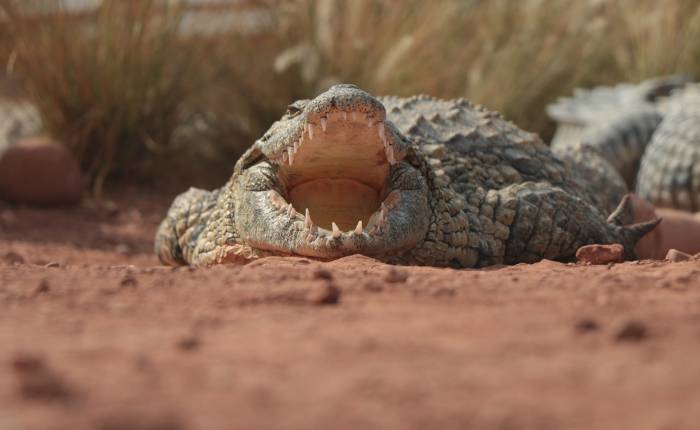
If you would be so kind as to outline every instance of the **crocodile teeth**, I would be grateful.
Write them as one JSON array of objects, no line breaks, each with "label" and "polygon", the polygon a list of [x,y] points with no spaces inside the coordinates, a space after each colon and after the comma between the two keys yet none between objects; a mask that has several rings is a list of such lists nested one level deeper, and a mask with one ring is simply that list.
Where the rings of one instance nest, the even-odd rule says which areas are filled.
[{"label": "crocodile teeth", "polygon": [[387,140],[385,132],[385,127],[383,122],[381,122],[377,124],[377,129],[378,135],[380,139],[383,143],[386,148],[387,144]]},{"label": "crocodile teeth", "polygon": [[370,117],[367,118],[368,123],[368,127],[371,128],[374,124],[372,120],[374,119]]},{"label": "crocodile teeth", "polygon": [[310,140],[313,140],[313,136],[314,134],[313,130],[313,126],[310,122],[308,125],[308,132]]},{"label": "crocodile teeth", "polygon": [[335,222],[332,222],[332,236],[335,240],[336,239],[340,237],[342,233],[341,231]]},{"label": "crocodile teeth", "polygon": [[341,111],[341,115],[342,119],[346,121],[347,119],[347,112],[345,111]]},{"label": "crocodile teeth", "polygon": [[285,164],[288,160],[288,156],[286,151],[284,151],[282,155],[282,159]]},{"label": "crocodile teeth", "polygon": [[295,212],[293,207],[291,203],[289,203],[286,209],[288,217],[290,217],[291,218],[294,214]]},{"label": "crocodile teeth", "polygon": [[352,111],[352,118],[353,122],[357,122],[357,111]]},{"label": "crocodile teeth", "polygon": [[327,126],[327,119],[324,117],[323,116],[320,120],[321,126],[323,132],[326,132]]},{"label": "crocodile teeth", "polygon": [[387,148],[386,153],[387,159],[391,165],[397,164],[396,163],[396,159],[395,159],[393,147],[390,145],[388,145]]},{"label": "crocodile teeth", "polygon": [[354,234],[357,235],[361,235],[363,232],[363,227],[362,220],[359,220],[357,225],[355,229],[354,230]]},{"label": "crocodile teeth", "polygon": [[293,145],[294,153],[296,153],[301,145],[301,141],[297,141],[296,143],[295,141]]},{"label": "crocodile teeth", "polygon": [[387,211],[386,205],[385,205],[383,201],[381,204],[380,215],[380,221],[379,219],[380,224],[382,224],[384,223]]},{"label": "crocodile teeth", "polygon": [[289,165],[291,166],[293,164],[294,150],[292,147],[288,147],[287,150],[288,155],[289,159]]},{"label": "crocodile teeth", "polygon": [[313,227],[313,223],[311,219],[309,210],[307,207],[305,213],[305,217],[304,224],[305,228],[309,229]]}]

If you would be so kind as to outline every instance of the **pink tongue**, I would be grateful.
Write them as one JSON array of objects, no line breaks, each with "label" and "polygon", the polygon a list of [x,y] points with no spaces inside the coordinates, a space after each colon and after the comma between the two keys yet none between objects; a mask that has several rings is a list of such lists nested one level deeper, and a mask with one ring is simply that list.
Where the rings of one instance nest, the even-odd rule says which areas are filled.
[{"label": "pink tongue", "polygon": [[289,199],[295,209],[300,213],[304,214],[307,207],[314,223],[320,227],[330,230],[332,221],[336,223],[340,229],[344,231],[353,230],[361,219],[366,226],[372,214],[378,209],[380,204],[378,192],[373,188],[352,179],[317,179],[297,185],[289,191]]}]

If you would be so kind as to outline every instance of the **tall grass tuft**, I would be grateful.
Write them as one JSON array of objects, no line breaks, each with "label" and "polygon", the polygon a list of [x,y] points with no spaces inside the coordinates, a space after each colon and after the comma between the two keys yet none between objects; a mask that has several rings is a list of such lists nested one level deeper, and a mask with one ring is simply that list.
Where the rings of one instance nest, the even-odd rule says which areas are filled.
[{"label": "tall grass tuft", "polygon": [[178,27],[186,6],[167,6],[164,0],[105,0],[96,13],[77,22],[61,9],[50,15],[23,14],[19,7],[39,0],[0,0],[0,6],[12,17],[9,21],[17,68],[33,94],[49,132],[71,146],[98,190],[107,174],[124,175],[139,167],[160,178],[156,163],[166,158],[180,160],[183,171],[196,167],[189,157],[195,152],[204,153],[206,168],[219,163],[227,175],[237,156],[266,130],[292,100],[311,97],[337,82],[355,83],[375,94],[407,95],[421,93],[447,98],[464,97],[498,111],[522,127],[548,138],[553,130],[544,106],[578,87],[632,81],[676,72],[700,77],[700,3],[696,0],[666,0],[661,8],[657,0],[443,0],[435,3],[422,0],[239,0],[231,8],[258,8],[268,19],[252,33],[233,28],[207,37],[179,34]]},{"label": "tall grass tuft", "polygon": [[8,24],[12,36],[17,71],[24,79],[32,99],[39,109],[46,131],[66,144],[78,158],[94,190],[99,193],[107,176],[112,174],[125,176],[148,167],[155,155],[168,149],[183,101],[191,88],[188,72],[192,63],[191,53],[184,49],[177,36],[181,13],[179,6],[171,6],[155,0],[107,0],[94,11],[77,15],[66,10],[61,1],[40,2],[23,0],[0,0],[0,7],[9,17]]}]

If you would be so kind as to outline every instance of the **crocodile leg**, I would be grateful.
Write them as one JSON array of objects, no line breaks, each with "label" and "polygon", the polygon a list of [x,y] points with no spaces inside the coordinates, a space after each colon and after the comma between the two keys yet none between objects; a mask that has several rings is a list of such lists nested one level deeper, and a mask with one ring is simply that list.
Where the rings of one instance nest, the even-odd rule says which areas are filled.
[{"label": "crocodile leg", "polygon": [[211,192],[191,187],[188,191],[179,195],[172,204],[165,218],[161,223],[157,231],[155,241],[155,250],[161,262],[174,265],[191,263],[198,240],[216,206],[219,190]]}]

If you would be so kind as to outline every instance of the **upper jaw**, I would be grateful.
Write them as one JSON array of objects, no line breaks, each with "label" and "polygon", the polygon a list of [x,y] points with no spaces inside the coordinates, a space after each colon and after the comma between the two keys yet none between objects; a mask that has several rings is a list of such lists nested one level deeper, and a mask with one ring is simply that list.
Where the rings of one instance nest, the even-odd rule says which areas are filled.
[{"label": "upper jaw", "polygon": [[401,134],[393,124],[385,119],[385,113],[382,106],[382,111],[346,110],[337,107],[333,107],[319,112],[307,112],[294,119],[295,125],[291,127],[292,131],[282,134],[282,138],[268,145],[263,145],[262,151],[273,164],[290,166],[294,164],[298,151],[304,144],[322,142],[332,130],[335,125],[358,126],[366,127],[367,131],[371,131],[383,145],[385,159],[391,166],[401,161],[406,155],[409,145],[407,141],[401,138]]}]

